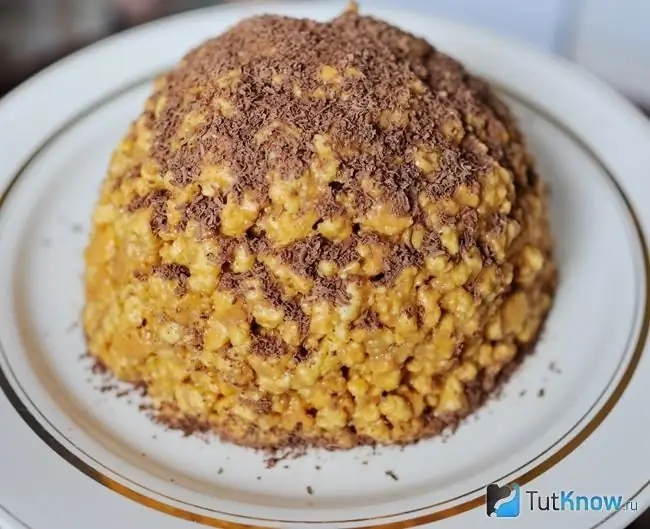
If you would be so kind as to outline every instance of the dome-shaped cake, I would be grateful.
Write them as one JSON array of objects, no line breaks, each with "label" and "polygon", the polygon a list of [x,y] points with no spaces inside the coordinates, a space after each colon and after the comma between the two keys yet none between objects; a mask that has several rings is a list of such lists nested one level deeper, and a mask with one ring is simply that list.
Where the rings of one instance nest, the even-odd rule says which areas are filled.
[{"label": "dome-shaped cake", "polygon": [[159,78],[145,108],[115,152],[96,209],[86,260],[84,324],[90,353],[120,379],[145,385],[161,420],[187,431],[210,429],[226,440],[248,446],[274,448],[298,444],[343,448],[370,443],[408,443],[437,433],[474,410],[534,344],[552,301],[556,278],[544,191],[511,113],[483,81],[469,75],[459,63],[411,35],[352,10],[327,23],[268,16],[250,19],[190,52],[174,70]]}]

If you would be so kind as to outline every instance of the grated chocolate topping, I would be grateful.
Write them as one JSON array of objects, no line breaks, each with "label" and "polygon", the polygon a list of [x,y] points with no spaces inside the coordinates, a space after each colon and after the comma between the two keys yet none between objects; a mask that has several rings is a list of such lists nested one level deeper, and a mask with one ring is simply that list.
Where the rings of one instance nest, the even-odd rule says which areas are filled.
[{"label": "grated chocolate topping", "polygon": [[134,198],[127,207],[128,211],[133,212],[139,209],[152,207],[152,214],[150,224],[153,233],[156,234],[167,229],[168,224],[167,213],[167,200],[171,197],[171,193],[167,190],[159,189],[145,195]]},{"label": "grated chocolate topping", "polygon": [[[322,298],[337,304],[350,301],[346,286],[359,278],[325,278],[318,273],[320,261],[333,261],[340,269],[360,259],[358,244],[379,244],[385,256],[383,272],[370,279],[377,284],[390,285],[407,266],[421,267],[426,256],[445,252],[437,233],[429,230],[419,250],[397,238],[369,232],[356,222],[377,203],[388,204],[396,215],[410,216],[416,224],[431,224],[420,205],[422,195],[437,200],[452,197],[460,185],[476,189],[478,176],[492,169],[495,160],[514,173],[519,185],[534,185],[537,180],[528,162],[524,141],[508,108],[493,95],[487,83],[471,76],[461,65],[420,39],[380,21],[359,15],[354,9],[327,23],[274,16],[261,16],[248,19],[189,53],[177,68],[168,73],[156,94],[160,107],[143,115],[153,134],[151,154],[166,179],[188,192],[178,228],[184,230],[191,219],[205,229],[205,236],[218,240],[220,249],[210,260],[223,266],[218,287],[240,293],[241,282],[250,276],[258,279],[266,297],[275,305],[284,308],[286,317],[298,323],[303,337],[310,320],[300,307],[301,296],[290,299],[259,259],[264,254],[278,257],[296,272],[313,280],[312,298]],[[228,237],[220,233],[220,216],[226,202],[239,204],[245,193],[255,198],[263,215],[275,207],[269,196],[270,174],[285,180],[300,178],[317,163],[314,141],[319,135],[328,138],[337,167],[333,182],[323,185],[316,205],[303,204],[303,208],[314,208],[319,217],[310,236],[284,246],[274,244],[256,224],[240,237]],[[440,221],[458,228],[462,252],[476,245],[488,260],[494,257],[489,245],[479,239],[477,211],[468,209],[455,216],[441,216]],[[168,229],[167,215],[168,190],[159,190],[131,201],[129,211],[152,206],[151,226],[155,234]],[[318,234],[318,222],[339,215],[353,216],[353,233],[343,242],[334,242]],[[203,196],[197,181],[207,166],[217,166],[229,175],[221,196]],[[237,244],[245,245],[259,258],[252,272],[233,274],[228,265]],[[437,169],[433,175],[424,175],[416,165],[415,153],[422,143],[436,150]],[[287,347],[257,336],[252,348],[271,357]],[[340,77],[329,84],[319,76],[324,65],[334,68]],[[183,289],[190,274],[179,274],[179,288]],[[459,134],[442,133],[452,123]],[[368,180],[380,195],[368,194]],[[405,118],[395,122],[385,121],[391,115]],[[368,325],[375,326],[378,320],[369,314]]]},{"label": "grated chocolate topping", "polygon": [[[302,175],[314,159],[313,137],[328,134],[334,147],[345,147],[346,155],[338,155],[340,166],[336,178],[318,205],[324,217],[342,209],[335,196],[342,190],[350,194],[360,214],[375,202],[361,188],[361,179],[371,178],[383,192],[382,200],[390,202],[397,214],[419,215],[418,197],[422,192],[435,199],[450,197],[459,185],[473,182],[491,163],[481,150],[460,145],[441,133],[441,125],[450,119],[487,145],[489,154],[526,181],[536,176],[527,169],[522,137],[508,108],[492,94],[487,83],[468,74],[462,66],[427,43],[385,23],[350,11],[327,23],[273,16],[252,17],[189,53],[178,68],[168,74],[160,91],[165,103],[159,115],[149,112],[145,114],[154,132],[153,154],[164,173],[168,173],[175,184],[184,188],[195,180],[206,163],[223,164],[234,177],[231,192],[240,196],[245,190],[257,194],[264,206],[268,204],[268,173],[274,171],[288,179]],[[214,231],[218,226],[219,201],[200,197],[187,204],[184,219],[195,218]],[[433,178],[423,178],[412,158],[415,147],[422,142],[433,145],[440,154],[438,171]],[[343,77],[337,90],[329,90],[317,73],[325,63],[342,72],[354,67],[361,75]],[[193,140],[176,145],[176,136],[188,112],[199,109],[204,118],[193,133]],[[407,124],[381,126],[382,111],[399,112],[409,116]],[[279,124],[292,126],[292,133],[271,133],[262,143],[256,139],[259,131]],[[232,104],[232,112],[222,112],[214,102],[222,99]],[[232,84],[214,81],[238,71],[238,80]],[[519,140],[513,151],[503,148],[505,136]],[[304,95],[320,88],[325,96],[317,98]],[[424,89],[415,93],[410,87],[419,79]]]},{"label": "grated chocolate topping", "polygon": [[338,304],[346,304],[350,301],[351,297],[346,288],[347,284],[339,277],[318,277],[314,285],[311,296],[315,299],[323,299]]},{"label": "grated chocolate topping", "polygon": [[197,195],[185,206],[180,223],[181,229],[185,228],[189,220],[195,220],[211,232],[216,234],[219,230],[220,220],[220,213],[224,204],[220,199],[208,197],[203,195]]},{"label": "grated chocolate topping", "polygon": [[382,326],[381,320],[376,312],[372,310],[367,310],[363,316],[360,322],[359,326],[370,330],[375,329],[381,328]]},{"label": "grated chocolate topping", "polygon": [[178,291],[181,295],[187,291],[187,282],[191,274],[189,269],[187,266],[175,263],[167,264],[157,265],[153,267],[153,271],[154,275],[157,275],[166,280],[178,282]]},{"label": "grated chocolate topping", "polygon": [[334,262],[340,269],[359,258],[356,248],[356,243],[358,238],[351,237],[342,242],[338,243],[333,242],[320,235],[315,235],[296,242],[284,248],[280,254],[282,259],[300,273],[307,276],[314,277],[318,274],[317,267],[321,260]]},{"label": "grated chocolate topping", "polygon": [[472,247],[476,244],[478,233],[478,216],[476,210],[467,208],[460,215],[460,224],[461,222],[460,230],[462,234],[460,240],[461,248],[466,250]]},{"label": "grated chocolate topping", "polygon": [[373,32],[382,43],[389,47],[399,60],[407,62],[413,72],[440,98],[442,102],[455,110],[464,122],[466,135],[462,147],[481,157],[482,149],[477,147],[477,141],[484,143],[490,156],[512,172],[518,182],[523,185],[535,186],[537,178],[535,171],[530,171],[529,158],[525,139],[519,130],[514,116],[508,106],[496,96],[486,81],[472,75],[456,60],[440,52],[423,39],[415,37],[383,22],[369,17],[359,17],[359,28],[365,31]]},{"label": "grated chocolate topping", "polygon": [[385,263],[385,270],[379,279],[380,284],[390,285],[403,269],[413,266],[421,267],[423,260],[422,253],[408,247],[408,246],[392,246]]},{"label": "grated chocolate topping", "polygon": [[[196,179],[205,161],[215,164],[225,164],[234,177],[233,192],[253,191],[263,200],[268,200],[268,173],[274,169],[285,179],[301,176],[313,161],[313,138],[319,134],[327,134],[335,146],[356,148],[341,161],[340,177],[363,209],[371,203],[360,187],[361,178],[371,177],[384,192],[385,199],[391,202],[396,212],[405,214],[413,210],[422,191],[434,198],[449,197],[458,185],[474,178],[487,164],[476,153],[461,150],[442,135],[438,125],[457,111],[432,91],[414,94],[409,87],[417,78],[417,70],[392,39],[386,39],[387,25],[349,12],[331,22],[324,23],[273,16],[252,17],[189,53],[179,68],[168,74],[163,92],[165,104],[158,118],[149,113],[154,134],[153,153],[164,174],[170,171],[173,183],[183,188]],[[434,145],[442,152],[440,172],[430,181],[423,179],[410,154],[421,141]],[[194,133],[197,142],[185,143],[174,149],[171,145],[189,109],[198,109],[207,114]],[[326,63],[342,72],[351,67],[361,72],[360,76],[343,78],[339,92],[330,91],[318,77],[319,69]],[[408,114],[406,126],[379,126],[383,110]],[[270,134],[261,144],[256,138],[257,133],[275,123],[292,125],[295,134]],[[212,103],[220,97],[233,105],[233,112],[225,115]],[[240,72],[236,85],[213,82],[233,71]],[[326,94],[324,98],[296,97],[295,86],[304,94],[323,88]],[[337,202],[324,198],[325,210]]]},{"label": "grated chocolate topping", "polygon": [[261,263],[256,262],[252,269],[248,272],[237,274],[230,271],[222,272],[219,282],[219,288],[231,291],[240,297],[243,294],[241,288],[243,283],[246,279],[253,278],[257,280],[266,299],[273,305],[284,310],[284,314],[286,319],[297,323],[300,337],[305,337],[309,328],[310,322],[310,318],[304,312],[296,299],[289,298],[285,295],[281,286],[269,272]]},{"label": "grated chocolate topping", "polygon": [[264,358],[275,358],[280,357],[287,353],[288,347],[286,343],[276,337],[259,334],[252,335],[251,349],[251,353]]}]

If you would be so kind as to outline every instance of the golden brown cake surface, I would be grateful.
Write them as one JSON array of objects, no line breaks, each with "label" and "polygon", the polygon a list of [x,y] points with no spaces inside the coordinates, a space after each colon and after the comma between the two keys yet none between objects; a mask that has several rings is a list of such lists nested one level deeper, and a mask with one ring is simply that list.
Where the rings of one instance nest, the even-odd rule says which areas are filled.
[{"label": "golden brown cake surface", "polygon": [[160,78],[144,110],[115,152],[94,215],[94,226],[86,254],[84,323],[90,352],[121,379],[145,384],[161,418],[173,426],[213,430],[225,439],[249,446],[275,448],[297,443],[342,448],[368,443],[407,443],[438,433],[472,411],[534,343],[551,304],[556,281],[544,190],[511,113],[484,82],[469,75],[457,62],[405,32],[351,11],[328,23],[267,16],[249,19],[189,53],[177,68]]}]

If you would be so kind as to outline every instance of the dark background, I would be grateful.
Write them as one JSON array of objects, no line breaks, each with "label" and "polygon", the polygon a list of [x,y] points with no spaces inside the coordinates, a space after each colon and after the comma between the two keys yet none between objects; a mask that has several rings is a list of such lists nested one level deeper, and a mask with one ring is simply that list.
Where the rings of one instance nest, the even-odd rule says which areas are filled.
[{"label": "dark background", "polygon": [[[106,36],[168,14],[209,5],[229,2],[209,0],[100,0],[80,2],[73,0],[0,0],[0,97],[41,69],[68,54]],[[650,509],[631,525],[628,529],[650,529]]]}]

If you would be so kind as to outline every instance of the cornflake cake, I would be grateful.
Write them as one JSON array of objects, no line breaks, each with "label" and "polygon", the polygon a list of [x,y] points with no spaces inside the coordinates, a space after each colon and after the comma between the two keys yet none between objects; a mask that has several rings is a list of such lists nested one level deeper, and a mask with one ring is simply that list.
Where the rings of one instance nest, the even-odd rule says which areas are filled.
[{"label": "cornflake cake", "polygon": [[352,9],[328,23],[269,16],[248,19],[189,53],[175,69],[159,78],[145,108],[115,152],[94,215],[94,226],[86,254],[84,323],[90,353],[120,379],[145,385],[161,420],[173,427],[214,431],[223,439],[247,446],[273,449],[297,445],[348,448],[363,444],[407,444],[438,433],[476,409],[535,342],[553,299],[556,277],[544,190],[512,114],[485,83],[422,40]]}]

